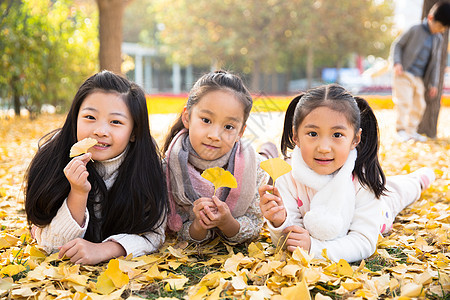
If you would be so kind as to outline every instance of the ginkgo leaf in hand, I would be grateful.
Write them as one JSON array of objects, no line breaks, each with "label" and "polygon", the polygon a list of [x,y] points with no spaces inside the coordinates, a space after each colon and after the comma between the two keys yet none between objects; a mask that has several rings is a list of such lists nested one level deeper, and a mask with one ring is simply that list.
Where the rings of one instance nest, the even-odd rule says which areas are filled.
[{"label": "ginkgo leaf in hand", "polygon": [[237,182],[235,178],[230,172],[223,169],[224,168],[217,167],[213,167],[215,168],[210,168],[205,170],[201,175],[204,178],[212,182],[215,188],[215,192],[219,187],[223,187],[236,188],[237,186]]},{"label": "ginkgo leaf in hand", "polygon": [[274,182],[281,176],[291,171],[292,167],[285,161],[278,157],[277,158],[273,158],[265,160],[260,163],[260,167],[270,175]]},{"label": "ginkgo leaf in hand", "polygon": [[92,138],[86,138],[76,143],[71,147],[70,152],[70,156],[71,158],[82,154],[86,153],[88,149],[92,147],[96,144],[97,144],[97,140]]}]

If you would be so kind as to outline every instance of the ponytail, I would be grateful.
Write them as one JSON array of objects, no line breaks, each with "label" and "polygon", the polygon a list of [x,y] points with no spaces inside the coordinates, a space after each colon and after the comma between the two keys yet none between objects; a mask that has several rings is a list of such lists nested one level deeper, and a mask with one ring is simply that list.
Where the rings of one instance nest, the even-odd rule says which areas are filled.
[{"label": "ponytail", "polygon": [[176,121],[172,126],[169,133],[167,135],[164,143],[162,156],[165,157],[165,154],[169,147],[174,137],[184,128],[185,128],[183,123],[182,120],[182,116],[180,113],[180,115]]},{"label": "ponytail", "polygon": [[293,139],[293,127],[294,115],[296,107],[298,103],[304,94],[301,94],[292,99],[288,107],[285,115],[284,126],[281,141],[281,151],[284,157],[288,156],[287,155],[287,148],[292,149],[290,150],[294,149],[295,145],[296,145]]},{"label": "ponytail", "polygon": [[367,101],[359,97],[354,97],[360,110],[360,118],[361,122],[360,126],[362,130],[361,141],[357,147],[358,155],[355,163],[354,172],[362,186],[366,186],[373,191],[378,199],[386,190],[385,183],[386,185],[386,179],[378,159],[379,141],[379,133],[377,121],[373,111],[367,102]]}]

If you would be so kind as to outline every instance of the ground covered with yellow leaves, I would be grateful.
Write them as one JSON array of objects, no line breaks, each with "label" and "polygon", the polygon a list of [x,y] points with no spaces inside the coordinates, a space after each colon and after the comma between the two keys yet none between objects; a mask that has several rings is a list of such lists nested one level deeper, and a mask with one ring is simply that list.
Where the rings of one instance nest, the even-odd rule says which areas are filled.
[{"label": "ground covered with yellow leaves", "polygon": [[[206,245],[199,246],[177,241],[171,236],[158,253],[133,259],[125,258],[114,259],[106,263],[93,266],[75,265],[66,260],[59,260],[55,254],[48,256],[44,254],[30,237],[24,212],[23,197],[23,175],[37,148],[37,140],[45,133],[62,125],[64,116],[43,116],[36,120],[0,120],[0,298],[11,299],[33,298],[38,299],[133,299],[151,298],[228,299],[381,299],[388,298],[407,299],[412,298],[449,299],[450,283],[450,207],[450,193],[448,188],[450,181],[450,108],[443,108],[440,117],[438,139],[422,143],[408,142],[400,144],[395,139],[394,124],[395,116],[392,110],[380,110],[376,112],[380,123],[382,149],[380,157],[386,175],[404,174],[423,166],[434,168],[438,178],[428,191],[423,192],[421,199],[406,209],[397,217],[392,233],[380,239],[377,253],[364,261],[350,265],[344,261],[337,263],[313,258],[299,248],[292,254],[276,248],[265,230],[258,240],[246,245],[229,245],[218,239]],[[163,130],[157,128],[153,132],[158,141],[162,141]],[[272,116],[274,126],[281,130],[280,116]],[[259,135],[255,142],[261,142],[263,136]]]}]

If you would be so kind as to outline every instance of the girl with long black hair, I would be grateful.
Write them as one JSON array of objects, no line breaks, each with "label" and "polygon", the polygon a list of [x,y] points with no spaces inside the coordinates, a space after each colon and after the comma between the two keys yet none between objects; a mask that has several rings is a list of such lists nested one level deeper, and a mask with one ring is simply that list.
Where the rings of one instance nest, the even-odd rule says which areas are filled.
[{"label": "girl with long black hair", "polygon": [[[92,76],[83,83],[76,94],[64,124],[62,128],[47,135],[43,140],[27,171],[25,208],[28,220],[32,225],[32,233],[38,242],[48,253],[58,251],[60,257],[67,256],[73,263],[84,264],[94,264],[119,256],[132,254],[138,256],[156,251],[164,241],[165,221],[167,206],[167,195],[160,156],[150,133],[145,94],[139,86],[120,76],[108,71],[103,71]],[[72,145],[86,138],[93,138],[98,142],[83,155],[70,158],[69,153]]]}]

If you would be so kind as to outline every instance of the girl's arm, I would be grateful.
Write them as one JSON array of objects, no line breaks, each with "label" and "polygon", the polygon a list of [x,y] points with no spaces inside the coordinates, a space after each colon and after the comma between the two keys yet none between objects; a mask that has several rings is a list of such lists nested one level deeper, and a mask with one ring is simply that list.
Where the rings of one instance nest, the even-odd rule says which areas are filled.
[{"label": "girl's arm", "polygon": [[197,239],[193,236],[192,236],[190,231],[192,226],[199,226],[201,225],[195,224],[197,225],[193,225],[194,221],[191,221],[187,220],[187,221],[183,223],[182,229],[178,232],[178,236],[181,240],[185,240],[192,241],[198,243],[208,240],[213,236],[213,234],[212,230],[206,230],[206,234],[204,238]]},{"label": "girl's arm", "polygon": [[119,234],[109,237],[102,242],[104,243],[110,241],[116,242],[122,246],[125,251],[124,257],[133,254],[133,257],[136,257],[152,253],[158,250],[165,240],[165,233],[166,221],[164,216],[164,221],[159,227],[155,229],[155,232],[149,232],[141,235],[131,234]]},{"label": "girl's arm", "polygon": [[379,234],[380,234],[381,203],[372,193],[362,188],[360,188],[356,195],[356,204],[355,211],[350,228],[347,234],[343,237],[328,241],[321,241],[311,237],[311,246],[310,253],[314,253],[315,257],[322,257],[322,250],[327,248],[327,255],[331,260],[336,261],[343,259],[349,262],[359,261],[370,256],[375,252]]},{"label": "girl's arm", "polygon": [[115,258],[132,254],[133,257],[137,257],[157,251],[163,243],[165,239],[165,234],[164,230],[166,221],[164,221],[155,231],[140,235],[134,234],[119,234],[111,236],[100,243],[95,243],[79,238],[70,241],[60,248],[59,258],[68,257],[70,261],[76,264],[87,264],[92,265]]},{"label": "girl's arm", "polygon": [[89,174],[86,168],[86,165],[92,157],[92,153],[87,153],[80,156],[73,158],[67,165],[63,170],[66,177],[70,184],[71,188],[67,198],[67,205],[73,217],[80,226],[83,226],[85,219],[84,219],[88,196],[91,186],[90,182],[87,179]]},{"label": "girl's arm", "polygon": [[55,216],[52,220],[51,223],[44,227],[39,227],[33,226],[33,235],[39,245],[48,253],[57,252],[59,248],[68,242],[77,238],[83,238],[87,229],[87,225],[89,222],[89,214],[87,209],[85,209],[83,217],[85,221],[83,226],[80,226],[76,220],[72,216],[67,204],[67,200],[65,200]]},{"label": "girl's arm", "polygon": [[76,239],[72,240],[61,247],[58,256],[59,260],[65,257],[69,258],[72,263],[77,264],[83,264],[92,265],[114,258],[125,255],[126,253],[123,247],[118,243],[114,241],[108,241],[100,243],[94,243],[81,238]]},{"label": "girl's arm", "polygon": [[276,183],[276,187],[278,190],[283,202],[283,204],[286,210],[286,218],[284,222],[279,226],[275,226],[269,221],[267,221],[267,225],[271,236],[272,242],[276,245],[281,237],[284,236],[284,229],[288,227],[293,225],[297,225],[303,228],[303,221],[302,216],[298,208],[297,199],[297,190],[292,181],[290,173],[284,175],[277,179]]},{"label": "girl's arm", "polygon": [[259,194],[256,192],[252,202],[244,215],[236,218],[235,221],[238,223],[239,227],[235,234],[230,236],[223,231],[223,236],[228,240],[232,242],[241,243],[258,237],[263,225],[264,221],[259,205]]}]

